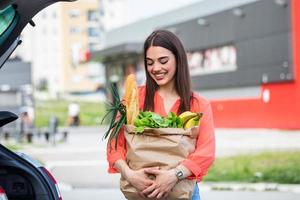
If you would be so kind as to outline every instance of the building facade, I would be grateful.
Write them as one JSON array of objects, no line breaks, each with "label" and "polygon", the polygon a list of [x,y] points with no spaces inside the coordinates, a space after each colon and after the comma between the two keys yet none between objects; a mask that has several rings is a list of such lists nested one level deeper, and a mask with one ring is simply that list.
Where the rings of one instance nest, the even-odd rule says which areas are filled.
[{"label": "building facade", "polygon": [[100,22],[103,30],[107,32],[108,31],[125,25],[128,23],[129,17],[128,18],[129,13],[128,12],[129,0],[99,0],[99,4],[101,5],[99,8],[100,18]]},{"label": "building facade", "polygon": [[[114,31],[108,35],[111,39],[107,43],[111,43],[108,47],[100,51],[93,53],[93,57],[101,58],[111,70],[106,73],[108,77],[116,74],[122,78],[126,75],[128,65],[132,66],[137,72],[141,64],[142,44],[147,35],[157,28],[163,28],[174,32],[182,41],[186,48],[192,80],[193,90],[210,99],[213,109],[214,119],[216,127],[265,128],[300,129],[300,104],[300,90],[299,73],[300,67],[299,54],[300,48],[299,15],[300,5],[298,0],[275,1],[271,0],[242,0],[224,1],[217,4],[217,0],[202,2],[162,15],[127,26],[118,32]],[[117,37],[121,33],[124,37]],[[129,37],[137,39],[132,41]]]},{"label": "building facade", "polygon": [[30,117],[34,118],[34,106],[35,108],[33,97],[33,93],[31,71],[31,64],[27,62],[24,62],[18,59],[12,59],[7,61],[1,69],[0,78],[0,111],[10,111],[14,113],[20,114],[22,112],[26,111],[29,113]]},{"label": "building facade", "polygon": [[102,35],[99,26],[99,4],[98,0],[87,0],[83,1],[78,1],[71,4],[65,3],[60,3],[52,5],[37,15],[33,20],[36,24],[36,27],[28,26],[22,35],[23,43],[16,53],[26,61],[31,61],[33,68],[33,82],[37,89],[44,90],[46,89],[52,97],[57,97],[61,94],[67,93],[95,91],[99,83],[99,79],[94,78],[100,76],[99,64],[91,63],[86,63],[89,59],[91,50],[100,48]]}]

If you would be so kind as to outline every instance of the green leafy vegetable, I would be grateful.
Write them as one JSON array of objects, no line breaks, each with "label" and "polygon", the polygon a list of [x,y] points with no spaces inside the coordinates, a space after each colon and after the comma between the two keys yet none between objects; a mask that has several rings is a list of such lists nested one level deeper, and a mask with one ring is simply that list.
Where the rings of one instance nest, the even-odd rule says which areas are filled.
[{"label": "green leafy vegetable", "polygon": [[181,119],[175,114],[172,112],[168,113],[168,115],[167,117],[163,117],[153,112],[147,111],[145,112],[140,112],[137,118],[134,122],[134,124],[136,127],[135,132],[138,133],[142,133],[146,127],[151,128],[181,128],[183,127],[183,123]]},{"label": "green leafy vegetable", "polygon": [[123,125],[127,123],[126,118],[126,108],[125,106],[120,99],[117,89],[112,85],[111,86],[111,91],[113,99],[113,101],[108,103],[108,107],[106,115],[102,118],[101,124],[102,124],[105,118],[109,118],[109,122],[110,122],[108,130],[104,133],[103,139],[105,139],[109,138],[110,143],[112,139],[116,139],[115,148],[116,150],[117,146],[117,143],[118,135]]}]

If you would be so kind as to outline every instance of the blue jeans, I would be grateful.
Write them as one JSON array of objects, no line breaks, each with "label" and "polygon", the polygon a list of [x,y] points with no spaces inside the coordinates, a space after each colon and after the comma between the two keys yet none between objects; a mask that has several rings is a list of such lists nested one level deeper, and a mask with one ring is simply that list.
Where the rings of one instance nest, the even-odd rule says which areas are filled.
[{"label": "blue jeans", "polygon": [[190,200],[201,200],[200,196],[200,192],[197,183],[194,188],[193,194],[192,195],[192,199]]}]

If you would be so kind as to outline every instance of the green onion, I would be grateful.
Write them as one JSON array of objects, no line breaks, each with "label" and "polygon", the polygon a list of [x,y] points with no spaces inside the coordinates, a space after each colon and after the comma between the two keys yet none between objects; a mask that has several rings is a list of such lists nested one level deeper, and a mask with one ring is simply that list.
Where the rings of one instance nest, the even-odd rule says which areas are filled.
[{"label": "green onion", "polygon": [[108,138],[110,144],[110,148],[112,148],[111,145],[111,140],[116,139],[115,145],[115,149],[117,149],[118,137],[118,136],[123,125],[127,123],[126,116],[126,107],[122,102],[120,99],[119,93],[114,85],[111,85],[111,90],[112,98],[113,96],[112,102],[108,102],[108,106],[107,112],[103,118],[101,122],[101,125],[106,117],[109,121],[109,126],[108,130],[104,133],[103,139],[107,139]]}]

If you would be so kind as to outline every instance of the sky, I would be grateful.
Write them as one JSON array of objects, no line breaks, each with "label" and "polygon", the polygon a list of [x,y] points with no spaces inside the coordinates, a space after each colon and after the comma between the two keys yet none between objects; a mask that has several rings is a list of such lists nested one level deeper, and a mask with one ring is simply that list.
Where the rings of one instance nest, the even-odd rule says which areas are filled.
[{"label": "sky", "polygon": [[129,16],[129,22],[131,23],[135,21],[141,20],[141,19],[150,17],[169,11],[188,5],[194,3],[202,1],[203,0],[129,0],[129,9],[130,11],[134,10],[135,12],[131,13],[133,14]]}]

